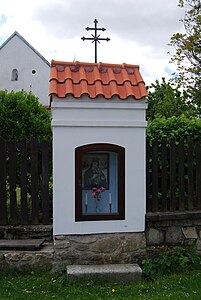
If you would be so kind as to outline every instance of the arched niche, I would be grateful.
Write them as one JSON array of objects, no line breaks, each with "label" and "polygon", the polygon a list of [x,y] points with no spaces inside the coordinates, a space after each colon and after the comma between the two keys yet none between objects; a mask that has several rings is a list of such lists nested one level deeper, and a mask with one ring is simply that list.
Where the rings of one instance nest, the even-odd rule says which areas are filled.
[{"label": "arched niche", "polygon": [[98,143],[96,144],[91,144],[80,146],[75,149],[75,221],[121,220],[125,219],[125,148],[118,145],[103,143]]}]

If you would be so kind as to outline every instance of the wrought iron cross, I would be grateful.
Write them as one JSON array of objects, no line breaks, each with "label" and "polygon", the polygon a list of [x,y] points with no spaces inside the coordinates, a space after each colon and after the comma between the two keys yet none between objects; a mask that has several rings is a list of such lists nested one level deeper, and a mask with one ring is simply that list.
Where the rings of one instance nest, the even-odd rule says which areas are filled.
[{"label": "wrought iron cross", "polygon": [[107,29],[103,28],[98,28],[97,25],[98,22],[96,18],[94,21],[95,26],[94,28],[88,27],[84,28],[88,31],[90,30],[94,30],[95,34],[91,34],[92,36],[92,38],[88,38],[84,37],[80,38],[84,41],[87,40],[92,40],[92,43],[95,42],[95,63],[97,63],[97,43],[100,43],[101,40],[110,41],[110,38],[106,37],[108,38],[100,38],[100,34],[98,35],[97,36],[97,31],[104,31]]}]

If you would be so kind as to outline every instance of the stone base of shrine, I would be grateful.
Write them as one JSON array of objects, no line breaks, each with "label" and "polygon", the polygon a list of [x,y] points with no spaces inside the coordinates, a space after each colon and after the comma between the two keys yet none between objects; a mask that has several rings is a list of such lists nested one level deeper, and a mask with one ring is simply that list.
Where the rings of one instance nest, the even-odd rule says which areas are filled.
[{"label": "stone base of shrine", "polygon": [[74,235],[60,235],[54,236],[54,259],[57,263],[61,262],[66,265],[95,265],[118,264],[126,264],[139,263],[139,265],[146,255],[146,248],[145,233],[112,233],[108,234]]}]

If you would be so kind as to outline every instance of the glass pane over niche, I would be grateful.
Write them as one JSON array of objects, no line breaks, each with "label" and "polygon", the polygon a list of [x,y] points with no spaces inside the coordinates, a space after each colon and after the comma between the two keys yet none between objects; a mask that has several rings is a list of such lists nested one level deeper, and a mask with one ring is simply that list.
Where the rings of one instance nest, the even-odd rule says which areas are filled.
[{"label": "glass pane over niche", "polygon": [[95,152],[89,152],[82,157],[82,212],[83,214],[116,213],[118,212],[118,154],[114,152],[109,151],[105,152],[93,151]]},{"label": "glass pane over niche", "polygon": [[[124,152],[124,148],[118,146],[106,144],[96,144],[92,145],[88,145],[78,148],[76,152],[76,220],[88,220],[123,219],[125,214],[124,209],[125,206],[124,201],[125,171]],[[97,150],[98,147],[101,150]]]}]

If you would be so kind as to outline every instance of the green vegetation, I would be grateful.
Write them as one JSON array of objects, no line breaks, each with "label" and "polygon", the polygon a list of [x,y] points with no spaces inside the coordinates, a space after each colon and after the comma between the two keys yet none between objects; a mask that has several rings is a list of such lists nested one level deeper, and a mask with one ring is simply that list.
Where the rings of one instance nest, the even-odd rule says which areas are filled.
[{"label": "green vegetation", "polygon": [[15,275],[6,275],[0,274],[0,300],[36,300],[42,300],[49,299],[63,300],[67,299],[74,300],[102,300],[122,299],[129,300],[160,300],[168,299],[173,300],[178,299],[185,300],[183,299],[200,300],[201,298],[201,271],[191,271],[181,274],[176,274],[165,276],[158,278],[153,282],[142,282],[139,284],[122,285],[118,284],[103,283],[96,281],[81,281],[69,282],[65,276],[54,276],[47,273],[36,274],[38,273]]},{"label": "green vegetation", "polygon": [[38,98],[32,94],[24,91],[14,92],[0,91],[0,136],[7,140],[19,140],[23,138],[27,138],[34,137],[39,140],[50,140],[52,136],[51,133],[51,124],[50,111],[45,108],[38,102]]},{"label": "green vegetation", "polygon": [[151,141],[156,138],[160,141],[164,138],[168,141],[173,140],[178,143],[180,139],[184,138],[185,143],[188,139],[195,141],[193,142],[200,141],[201,135],[201,119],[196,118],[194,117],[188,118],[183,115],[179,116],[180,117],[173,116],[169,118],[161,117],[160,116],[154,119],[153,121],[149,122],[147,129],[147,136],[150,141]]},{"label": "green vegetation", "polygon": [[153,280],[159,276],[167,274],[171,274],[177,272],[183,272],[184,270],[188,270],[193,268],[197,268],[201,269],[201,259],[195,252],[195,246],[193,243],[192,245],[184,247],[178,246],[172,249],[165,248],[161,250],[157,258],[151,259],[149,258],[144,260],[142,264],[143,270],[143,271],[145,278]]}]

